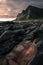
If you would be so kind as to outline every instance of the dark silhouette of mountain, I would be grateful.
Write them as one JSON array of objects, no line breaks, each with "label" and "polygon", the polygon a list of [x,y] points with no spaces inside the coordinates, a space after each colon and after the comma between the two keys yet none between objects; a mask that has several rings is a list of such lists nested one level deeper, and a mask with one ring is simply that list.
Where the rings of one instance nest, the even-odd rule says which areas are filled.
[{"label": "dark silhouette of mountain", "polygon": [[35,19],[42,19],[43,17],[43,8],[39,8],[34,6],[31,6],[31,5],[27,7],[25,11],[24,9],[21,14],[20,12],[17,16],[17,19],[15,20],[22,20]]}]

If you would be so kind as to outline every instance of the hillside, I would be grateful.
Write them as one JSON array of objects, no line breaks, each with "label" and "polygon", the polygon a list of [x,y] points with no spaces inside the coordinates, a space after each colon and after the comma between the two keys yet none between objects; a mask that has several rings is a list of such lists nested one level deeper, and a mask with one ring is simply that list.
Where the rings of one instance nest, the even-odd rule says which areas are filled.
[{"label": "hillside", "polygon": [[43,8],[39,8],[34,6],[28,6],[25,11],[24,9],[21,14],[20,12],[17,16],[16,20],[23,20],[36,19],[43,19]]}]

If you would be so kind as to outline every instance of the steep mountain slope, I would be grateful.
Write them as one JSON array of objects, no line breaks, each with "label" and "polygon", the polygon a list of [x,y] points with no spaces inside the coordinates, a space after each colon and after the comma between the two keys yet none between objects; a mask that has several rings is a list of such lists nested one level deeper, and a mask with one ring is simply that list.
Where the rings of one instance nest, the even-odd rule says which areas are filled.
[{"label": "steep mountain slope", "polygon": [[28,6],[25,11],[24,9],[21,14],[20,12],[17,16],[17,19],[15,20],[22,20],[35,19],[42,19],[43,17],[43,8],[39,8],[34,6]]}]

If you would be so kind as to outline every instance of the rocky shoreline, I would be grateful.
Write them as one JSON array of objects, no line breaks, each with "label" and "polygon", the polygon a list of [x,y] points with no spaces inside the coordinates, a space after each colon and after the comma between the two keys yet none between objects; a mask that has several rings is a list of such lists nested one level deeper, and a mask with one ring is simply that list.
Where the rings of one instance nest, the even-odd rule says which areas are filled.
[{"label": "rocky shoreline", "polygon": [[[18,51],[15,50],[17,48],[17,46],[19,46],[21,44],[23,45],[24,44],[25,45],[26,44],[27,45],[25,42],[25,41],[29,41],[32,42],[32,44],[33,44],[33,42],[36,44],[36,49],[37,49],[37,52],[35,58],[33,59],[33,55],[32,55],[32,58],[33,60],[31,61],[31,63],[29,64],[29,62],[28,62],[28,65],[43,65],[43,62],[42,61],[43,61],[42,57],[43,58],[43,22],[40,22],[40,21],[39,22],[31,22],[29,23],[27,22],[27,23],[26,22],[21,22],[20,24],[19,22],[3,22],[3,23],[0,23],[0,65],[1,65],[1,60],[3,62],[2,65],[8,65],[6,64],[6,58],[8,59],[8,58],[13,57],[11,53],[13,53],[14,56]],[[24,54],[23,56],[24,57],[25,54],[24,53],[25,53],[29,51],[29,48],[31,47],[32,48],[30,43],[30,47],[28,46],[29,47],[28,49],[28,51],[25,51],[26,47],[25,48],[24,51],[23,50],[21,54],[19,54],[19,55],[21,55],[20,58],[22,55],[21,54]],[[18,61],[16,60],[16,62],[19,62],[20,64],[19,65],[26,65],[27,64],[27,62],[26,62],[26,64],[25,63],[23,63],[21,61]],[[30,60],[27,57],[28,57],[26,53],[26,56],[27,56],[26,58],[28,59],[27,61]],[[14,61],[15,59],[14,58],[12,62],[15,62],[15,61]],[[2,60],[5,59],[4,63]],[[11,63],[8,64],[11,65]],[[34,42],[34,40],[36,41]],[[18,58],[19,60],[21,60]],[[7,60],[7,61],[9,61],[9,60]],[[14,65],[13,63],[12,65]],[[16,63],[15,65],[17,65]],[[11,54],[11,57],[10,54]],[[21,48],[21,46],[20,47]],[[35,49],[34,49],[36,51]],[[32,53],[32,54],[34,54]],[[39,61],[41,61],[39,62]],[[40,64],[40,63],[42,63]],[[33,41],[33,42],[32,41]],[[29,44],[29,43],[28,43]],[[34,45],[33,45],[34,46]],[[24,47],[23,48],[24,48]],[[32,50],[33,51],[33,50]],[[35,53],[35,52],[34,52]],[[17,54],[18,55],[18,54]],[[15,58],[15,57],[14,57]],[[31,58],[31,57],[30,57]],[[22,59],[23,60],[23,59]],[[25,60],[26,61],[26,60]],[[8,63],[8,62],[7,63]],[[21,62],[21,63],[20,63]],[[4,64],[5,63],[5,64]],[[37,64],[36,64],[37,63]]]}]

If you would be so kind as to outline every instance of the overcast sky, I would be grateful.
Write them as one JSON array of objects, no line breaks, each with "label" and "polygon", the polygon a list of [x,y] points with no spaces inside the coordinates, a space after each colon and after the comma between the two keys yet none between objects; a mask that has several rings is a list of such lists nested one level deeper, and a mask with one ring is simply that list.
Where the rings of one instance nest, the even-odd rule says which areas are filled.
[{"label": "overcast sky", "polygon": [[0,17],[8,17],[6,16],[11,17],[16,17],[18,13],[20,13],[24,8],[25,10],[28,5],[31,5],[43,8],[43,0],[0,0]]}]

